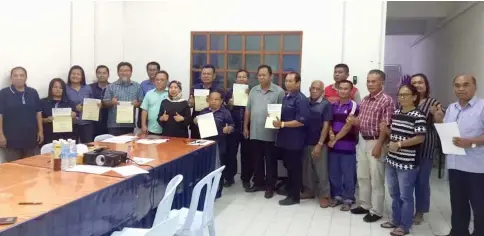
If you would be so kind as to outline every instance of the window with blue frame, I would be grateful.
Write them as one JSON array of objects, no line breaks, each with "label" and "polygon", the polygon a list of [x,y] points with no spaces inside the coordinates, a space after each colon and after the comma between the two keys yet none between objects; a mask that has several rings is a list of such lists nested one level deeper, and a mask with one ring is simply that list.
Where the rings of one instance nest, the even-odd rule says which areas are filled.
[{"label": "window with blue frame", "polygon": [[249,85],[252,86],[258,84],[256,75],[258,66],[265,63],[273,68],[273,82],[282,87],[286,73],[293,71],[300,72],[301,66],[302,40],[302,31],[293,31],[287,32],[283,32],[191,32],[191,86],[196,83],[200,83],[200,76],[201,68],[206,64],[211,64],[216,67],[216,82],[220,88],[231,88],[235,80],[235,74],[240,69],[245,69],[249,71]]}]

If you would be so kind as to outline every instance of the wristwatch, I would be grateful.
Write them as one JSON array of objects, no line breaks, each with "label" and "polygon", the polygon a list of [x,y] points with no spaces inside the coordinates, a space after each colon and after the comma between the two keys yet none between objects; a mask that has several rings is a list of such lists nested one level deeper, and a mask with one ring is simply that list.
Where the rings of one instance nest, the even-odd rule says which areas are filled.
[{"label": "wristwatch", "polygon": [[476,148],[477,147],[476,143],[472,143],[471,148]]}]

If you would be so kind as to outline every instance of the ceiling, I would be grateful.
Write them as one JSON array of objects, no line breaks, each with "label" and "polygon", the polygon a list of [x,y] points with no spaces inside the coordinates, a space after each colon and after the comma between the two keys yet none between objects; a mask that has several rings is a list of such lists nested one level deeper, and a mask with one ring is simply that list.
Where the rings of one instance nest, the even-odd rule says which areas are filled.
[{"label": "ceiling", "polygon": [[468,3],[463,1],[459,2],[453,1],[389,1],[387,4],[387,12],[386,35],[422,35],[439,24],[441,22],[448,16],[455,12],[461,6]]}]

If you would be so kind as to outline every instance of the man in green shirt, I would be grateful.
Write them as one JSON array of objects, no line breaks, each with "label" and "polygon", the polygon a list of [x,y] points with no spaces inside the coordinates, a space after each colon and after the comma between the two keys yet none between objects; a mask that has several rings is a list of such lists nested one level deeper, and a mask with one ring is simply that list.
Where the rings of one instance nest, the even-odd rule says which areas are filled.
[{"label": "man in green shirt", "polygon": [[147,92],[143,101],[141,105],[142,112],[141,117],[141,132],[145,134],[150,134],[161,135],[162,131],[162,127],[157,122],[161,104],[162,101],[168,97],[168,92],[166,88],[169,77],[168,73],[164,70],[157,72],[154,80],[155,84],[155,89],[151,90]]}]

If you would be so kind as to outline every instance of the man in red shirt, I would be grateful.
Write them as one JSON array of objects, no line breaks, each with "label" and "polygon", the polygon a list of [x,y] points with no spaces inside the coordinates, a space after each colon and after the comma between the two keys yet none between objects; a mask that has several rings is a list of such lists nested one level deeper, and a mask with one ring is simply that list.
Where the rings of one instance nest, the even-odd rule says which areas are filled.
[{"label": "man in red shirt", "polygon": [[[334,68],[334,72],[333,76],[335,81],[335,83],[327,86],[324,90],[324,95],[327,100],[331,103],[335,103],[335,102],[339,101],[339,96],[337,90],[337,86],[340,81],[347,80],[349,76],[349,67],[345,64],[337,64]],[[351,100],[352,100],[358,103],[362,100],[361,99],[358,89],[354,86],[351,92]]]}]

